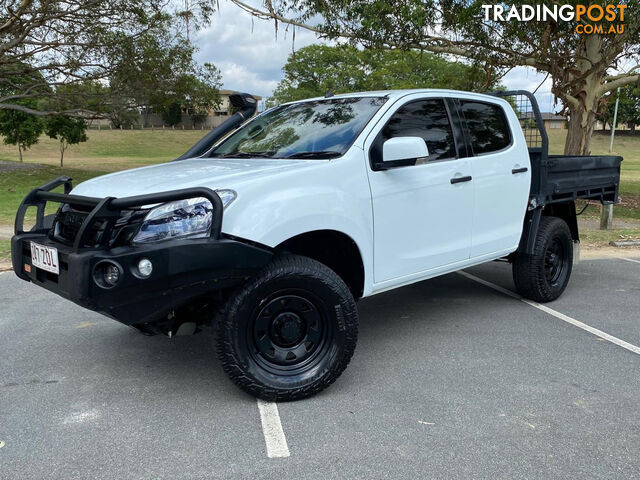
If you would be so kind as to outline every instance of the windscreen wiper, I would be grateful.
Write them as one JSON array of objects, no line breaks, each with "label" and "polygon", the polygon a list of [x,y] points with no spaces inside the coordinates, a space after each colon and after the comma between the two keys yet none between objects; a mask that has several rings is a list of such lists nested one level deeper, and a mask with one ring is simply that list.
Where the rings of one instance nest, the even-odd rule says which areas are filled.
[{"label": "windscreen wiper", "polygon": [[236,152],[232,153],[227,153],[222,155],[222,157],[227,158],[251,158],[255,157],[266,158],[272,158],[274,152]]},{"label": "windscreen wiper", "polygon": [[340,157],[342,154],[341,152],[328,150],[321,151],[307,151],[292,153],[284,158],[305,158],[310,159],[317,158],[322,159]]}]

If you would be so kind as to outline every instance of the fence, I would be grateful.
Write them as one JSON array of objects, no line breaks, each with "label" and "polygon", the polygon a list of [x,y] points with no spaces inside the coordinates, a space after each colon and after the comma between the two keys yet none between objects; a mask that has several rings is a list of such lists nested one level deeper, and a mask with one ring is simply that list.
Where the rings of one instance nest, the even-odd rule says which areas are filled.
[{"label": "fence", "polygon": [[128,127],[114,127],[109,123],[104,124],[98,123],[90,123],[87,129],[94,130],[102,130],[106,131],[110,130],[115,131],[121,130],[122,131],[129,131],[133,130],[142,131],[175,130],[198,130],[207,131],[213,128],[202,124],[196,126],[190,125],[179,124],[175,126],[159,125],[147,125],[133,124]]},{"label": "fence", "polygon": [[189,115],[183,114],[180,122],[173,126],[165,125],[161,116],[152,112],[151,114],[141,115],[129,126],[125,127],[113,127],[109,119],[94,120],[90,122],[89,129],[106,130],[173,130],[209,130],[216,127],[230,117],[230,115],[210,115],[201,122],[194,126]]}]

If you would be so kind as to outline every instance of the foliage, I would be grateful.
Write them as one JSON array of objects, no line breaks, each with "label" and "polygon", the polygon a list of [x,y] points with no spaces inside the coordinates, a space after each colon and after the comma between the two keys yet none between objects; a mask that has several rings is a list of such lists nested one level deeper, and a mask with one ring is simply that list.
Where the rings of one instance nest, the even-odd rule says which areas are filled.
[{"label": "foliage", "polygon": [[[640,80],[640,16],[631,9],[626,9],[623,34],[576,34],[576,27],[594,23],[584,17],[579,21],[547,20],[523,22],[513,19],[504,21],[484,18],[481,0],[410,0],[396,1],[340,0],[321,2],[314,0],[282,0],[276,3],[267,0],[264,10],[254,7],[241,0],[231,1],[255,17],[274,20],[276,25],[283,23],[312,30],[322,37],[341,39],[370,48],[379,48],[426,51],[463,57],[484,65],[487,70],[500,74],[503,69],[524,66],[548,73],[552,80],[552,91],[571,115],[565,153],[588,153],[590,140],[600,99],[608,92]],[[497,3],[506,10],[532,3],[526,0],[510,0]],[[637,0],[619,0],[613,5],[636,6]],[[559,6],[555,0],[545,0],[535,3],[553,8]],[[602,24],[606,31],[610,26],[619,27],[621,22],[602,20]],[[561,3],[575,6],[584,4],[583,0],[565,0]]]},{"label": "foliage", "polygon": [[319,45],[313,45],[303,48],[290,55],[283,69],[285,76],[274,91],[272,103],[280,103],[323,95],[328,92],[337,93],[372,90],[412,88],[449,88],[476,91],[485,91],[495,87],[496,77],[488,78],[480,67],[450,61],[426,52],[371,49],[362,50],[350,45],[333,46]]},{"label": "foliage", "polygon": [[[122,51],[118,54],[121,60],[117,69],[111,79],[110,86],[112,90],[122,92],[122,96],[125,100],[119,104],[119,111],[128,110],[141,105],[146,113],[155,112],[161,114],[166,124],[174,125],[180,122],[182,113],[195,114],[213,109],[220,104],[219,89],[221,85],[220,71],[212,64],[197,65],[193,59],[194,47],[184,42],[179,42],[172,45],[170,31],[161,35],[143,36],[136,45],[126,44],[122,45]],[[119,103],[113,102],[114,107]]]},{"label": "foliage", "polygon": [[[101,114],[112,104],[125,111],[139,104],[141,88],[148,92],[156,88],[156,79],[164,79],[168,70],[170,80],[189,71],[193,64],[193,46],[183,36],[177,10],[183,6],[183,0],[169,0],[163,3],[152,0],[67,0],[60,2],[45,0],[5,0],[0,7],[0,64],[4,70],[0,80],[0,109],[16,110],[39,115],[63,114],[88,117]],[[213,10],[213,3],[207,0],[192,0],[187,10],[192,25],[197,28],[207,23]],[[91,97],[80,98],[79,104],[69,103],[75,86],[86,93],[91,91]],[[38,103],[26,105],[19,100],[38,99]],[[13,92],[2,91],[2,85],[13,87]],[[171,58],[177,58],[175,70],[170,63]],[[160,94],[166,93],[168,89],[159,89]],[[46,92],[40,91],[42,86],[48,87]]]},{"label": "foliage", "polygon": [[[640,124],[640,87],[633,85],[620,89],[617,120],[618,124],[627,124],[631,129],[635,129],[636,125]],[[614,91],[604,99],[602,107],[598,116],[599,120],[610,125],[613,124],[615,106],[618,93]]]},{"label": "foliage", "polygon": [[64,167],[64,153],[68,146],[74,144],[87,141],[88,138],[86,134],[87,125],[84,119],[67,117],[65,116],[58,115],[48,117],[44,123],[44,131],[50,138],[59,140],[60,148],[60,167]]},{"label": "foliage", "polygon": [[121,129],[127,129],[131,128],[138,123],[140,113],[137,109],[130,106],[128,101],[123,102],[115,101],[110,104],[106,114],[109,119],[112,128]]},{"label": "foliage", "polygon": [[[20,111],[12,110],[0,110],[0,133],[4,138],[4,144],[18,145],[19,157],[20,161],[23,162],[23,151],[38,142],[39,137],[43,130],[43,125],[41,119],[34,115]],[[31,102],[27,102],[23,101],[22,104],[27,103],[27,107]]]},{"label": "foliage", "polygon": [[[42,122],[38,117],[21,110],[6,110],[0,109],[0,135],[4,136],[3,140],[5,144],[18,146],[19,158],[23,162],[23,151],[37,142],[43,128]],[[0,97],[14,97],[14,103],[24,109],[35,109],[42,98],[38,95],[46,94],[49,90],[39,77],[40,85],[34,88],[34,93],[39,96],[20,98],[20,92],[24,85],[30,80],[29,76],[17,73],[24,65],[19,65],[17,69],[15,65],[3,65],[0,56]]]},{"label": "foliage", "polygon": [[165,103],[158,109],[161,114],[164,124],[171,126],[175,126],[181,122],[182,115],[182,111],[180,103],[174,101],[168,104]]}]

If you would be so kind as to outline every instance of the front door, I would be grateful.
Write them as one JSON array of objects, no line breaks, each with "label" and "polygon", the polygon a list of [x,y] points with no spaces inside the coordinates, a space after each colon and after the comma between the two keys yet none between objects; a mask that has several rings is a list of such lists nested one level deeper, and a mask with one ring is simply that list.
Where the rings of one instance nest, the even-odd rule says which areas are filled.
[{"label": "front door", "polygon": [[473,182],[471,176],[471,159],[459,157],[448,110],[442,98],[424,98],[407,101],[385,116],[380,130],[372,134],[366,145],[370,160],[382,150],[378,146],[389,138],[401,136],[418,136],[424,138],[429,151],[429,156],[418,160],[415,165],[380,171],[368,170],[373,203],[374,225],[374,282],[378,283],[416,274],[468,259],[470,251],[473,208]]}]

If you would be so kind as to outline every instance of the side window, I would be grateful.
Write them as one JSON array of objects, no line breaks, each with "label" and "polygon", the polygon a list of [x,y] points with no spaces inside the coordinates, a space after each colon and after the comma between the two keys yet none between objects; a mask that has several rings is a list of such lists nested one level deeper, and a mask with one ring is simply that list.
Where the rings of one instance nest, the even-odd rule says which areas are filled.
[{"label": "side window", "polygon": [[429,151],[428,161],[450,158],[456,158],[456,153],[453,134],[444,102],[440,99],[414,101],[401,107],[390,119],[381,132],[383,141],[393,137],[416,136],[424,139]]},{"label": "side window", "polygon": [[500,150],[507,147],[511,142],[510,132],[507,120],[503,109],[498,105],[480,102],[460,100],[461,110],[467,125],[474,154],[479,154],[488,153]]}]

